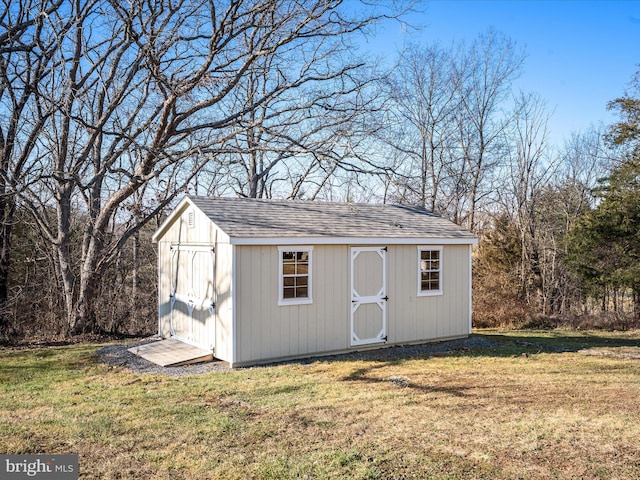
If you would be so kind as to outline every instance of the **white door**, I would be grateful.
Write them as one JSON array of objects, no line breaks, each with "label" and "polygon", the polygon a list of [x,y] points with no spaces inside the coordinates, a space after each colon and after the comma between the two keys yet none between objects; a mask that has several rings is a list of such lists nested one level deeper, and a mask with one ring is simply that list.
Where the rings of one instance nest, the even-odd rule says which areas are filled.
[{"label": "white door", "polygon": [[386,292],[386,247],[351,247],[351,334],[350,345],[354,346],[387,342],[387,322],[386,315],[388,298]]},{"label": "white door", "polygon": [[210,246],[180,245],[172,245],[171,250],[171,317],[170,332],[172,337],[207,350],[213,351],[215,322],[214,313],[214,249]]}]

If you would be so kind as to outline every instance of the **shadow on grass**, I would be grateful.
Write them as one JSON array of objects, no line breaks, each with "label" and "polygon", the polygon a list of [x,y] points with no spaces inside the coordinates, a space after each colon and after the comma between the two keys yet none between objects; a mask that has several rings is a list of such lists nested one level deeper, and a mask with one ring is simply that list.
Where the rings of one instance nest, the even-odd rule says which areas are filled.
[{"label": "shadow on grass", "polygon": [[470,396],[464,391],[469,389],[463,386],[451,387],[440,387],[433,385],[421,385],[411,382],[407,377],[399,376],[394,376],[383,378],[369,376],[371,372],[386,365],[387,364],[381,364],[374,366],[369,366],[356,369],[350,374],[342,378],[343,381],[354,381],[375,384],[393,384],[399,387],[412,389],[424,393],[440,393],[457,397],[465,397]]},{"label": "shadow on grass", "polygon": [[[545,353],[575,353],[582,350],[599,349],[613,349],[627,347],[637,347],[640,351],[640,338],[626,338],[614,336],[582,334],[578,332],[554,332],[513,331],[504,333],[474,334],[466,339],[407,346],[397,346],[384,349],[350,353],[314,360],[320,362],[365,362],[362,366],[358,366],[340,380],[368,384],[392,384],[423,393],[439,393],[456,397],[465,397],[474,396],[469,387],[462,385],[437,386],[414,383],[407,377],[400,376],[382,377],[374,372],[387,366],[400,365],[407,361],[423,359],[428,360],[438,357],[493,357],[497,358],[518,357],[527,357]],[[640,353],[626,357],[640,359]]]},{"label": "shadow on grass", "polygon": [[507,357],[533,355],[544,353],[570,353],[588,349],[601,348],[640,347],[640,334],[634,338],[618,337],[614,335],[608,336],[606,332],[601,335],[583,334],[579,332],[562,332],[511,331],[503,333],[475,333],[467,338],[438,342],[433,342],[415,345],[401,345],[369,350],[356,351],[348,353],[290,361],[285,363],[309,364],[315,362],[345,362],[370,361],[384,363],[388,365],[414,359],[428,359],[434,357],[464,356],[469,357]]}]

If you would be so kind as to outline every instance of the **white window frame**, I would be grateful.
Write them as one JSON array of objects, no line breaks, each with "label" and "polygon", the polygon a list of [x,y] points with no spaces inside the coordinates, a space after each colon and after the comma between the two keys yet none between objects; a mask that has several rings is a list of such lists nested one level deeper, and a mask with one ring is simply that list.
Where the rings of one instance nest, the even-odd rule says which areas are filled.
[{"label": "white window frame", "polygon": [[[443,294],[443,246],[417,246],[417,296],[435,296]],[[437,271],[439,274],[439,290],[422,290],[422,274],[423,270],[421,265],[422,259],[422,251],[439,251],[439,268]],[[437,270],[428,270],[434,272]]]},{"label": "white window frame", "polygon": [[[278,306],[313,304],[312,294],[313,258],[313,246],[278,246]],[[309,260],[308,263],[308,274],[307,272],[308,282],[307,286],[308,292],[308,297],[300,298],[284,298],[283,293],[284,289],[283,258],[283,254],[286,252],[291,252],[295,253],[304,252],[308,253]]]}]

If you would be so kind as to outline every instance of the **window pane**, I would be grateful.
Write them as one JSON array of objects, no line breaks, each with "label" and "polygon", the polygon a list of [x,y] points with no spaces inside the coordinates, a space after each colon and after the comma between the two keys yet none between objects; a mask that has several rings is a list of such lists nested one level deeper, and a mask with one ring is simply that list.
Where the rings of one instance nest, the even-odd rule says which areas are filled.
[{"label": "window pane", "polygon": [[285,300],[310,299],[310,285],[311,281],[310,274],[311,266],[310,262],[311,258],[311,251],[297,251],[293,249],[289,251],[280,250],[281,273],[280,284],[282,289],[280,299]]},{"label": "window pane", "polygon": [[419,267],[421,271],[436,271],[440,269],[440,263],[439,256],[440,252],[438,251],[425,250],[420,252],[420,263]]},{"label": "window pane", "polygon": [[440,271],[442,267],[441,260],[441,249],[420,249],[419,252],[419,291],[426,292],[438,292],[442,290]]},{"label": "window pane", "polygon": [[421,272],[421,290],[424,291],[436,290],[440,290],[440,283],[439,272]]}]

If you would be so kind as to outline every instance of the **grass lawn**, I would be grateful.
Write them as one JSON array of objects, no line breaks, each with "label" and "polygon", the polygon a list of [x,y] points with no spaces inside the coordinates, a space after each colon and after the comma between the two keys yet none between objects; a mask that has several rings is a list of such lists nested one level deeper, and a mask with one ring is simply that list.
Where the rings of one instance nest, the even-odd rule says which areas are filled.
[{"label": "grass lawn", "polygon": [[0,349],[0,453],[78,453],[81,478],[112,479],[336,479],[637,479],[640,473],[640,333],[480,331],[501,345],[495,348],[460,352],[445,356],[396,358],[392,360],[318,360],[182,377],[141,374],[96,363],[94,355],[97,345],[78,345],[48,348]]}]

